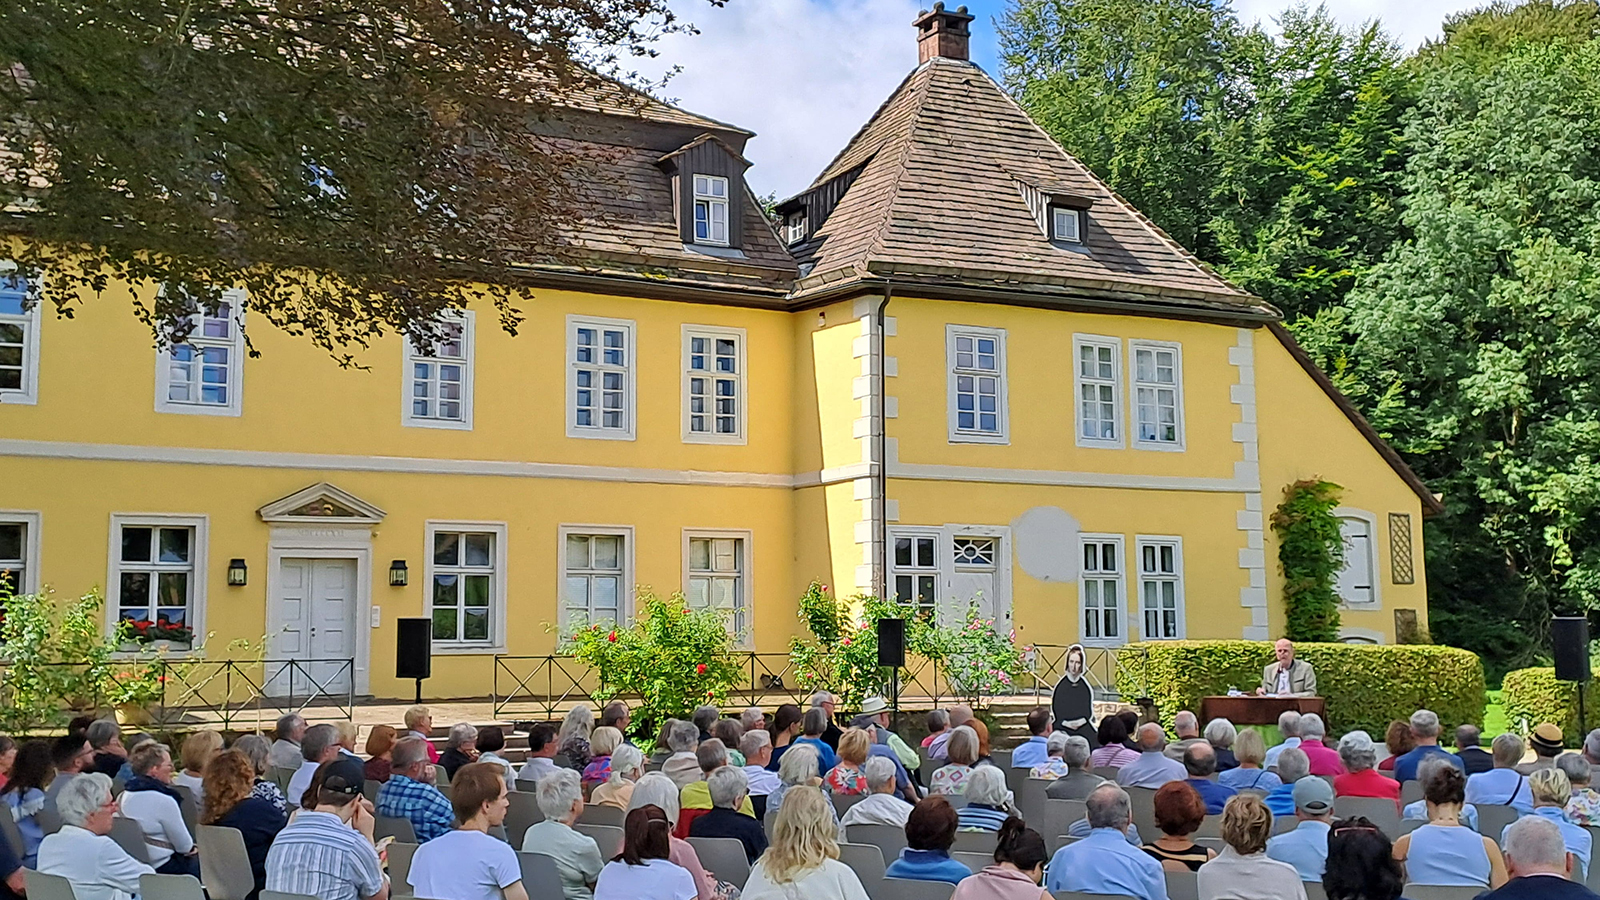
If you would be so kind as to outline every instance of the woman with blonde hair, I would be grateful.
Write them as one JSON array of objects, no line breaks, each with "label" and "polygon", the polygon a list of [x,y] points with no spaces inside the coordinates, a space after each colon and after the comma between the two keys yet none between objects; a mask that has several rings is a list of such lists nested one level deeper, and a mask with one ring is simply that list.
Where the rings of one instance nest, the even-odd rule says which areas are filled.
[{"label": "woman with blonde hair", "polygon": [[595,727],[595,720],[593,712],[587,704],[577,704],[564,718],[557,735],[557,753],[566,756],[569,767],[582,771],[589,763],[592,756],[590,742],[591,733]]},{"label": "woman with blonde hair", "polygon": [[1253,794],[1241,794],[1230,798],[1223,811],[1220,829],[1225,846],[1218,856],[1199,867],[1197,875],[1199,900],[1305,900],[1307,895],[1298,871],[1290,864],[1267,857],[1265,850],[1272,832],[1273,816],[1263,800]]},{"label": "woman with blonde hair", "polygon": [[588,802],[595,804],[611,806],[626,810],[629,806],[635,783],[645,774],[643,752],[631,745],[625,744],[615,748],[610,758],[608,780],[594,787]]},{"label": "woman with blonde hair", "polygon": [[839,739],[837,751],[838,762],[824,777],[823,786],[830,794],[847,796],[864,795],[868,790],[863,767],[869,754],[871,743],[868,733],[864,729],[852,727],[844,731]]},{"label": "woman with blonde hair", "polygon": [[623,735],[621,731],[611,726],[602,726],[595,729],[590,738],[591,757],[589,763],[582,768],[582,782],[586,792],[609,780],[611,769],[611,758],[614,752],[623,742]]},{"label": "woman with blonde hair", "polygon": [[364,763],[365,778],[370,781],[387,782],[392,772],[390,755],[397,740],[397,730],[390,725],[380,724],[373,727],[369,734],[365,749],[369,759]]},{"label": "woman with blonde hair", "polygon": [[245,754],[235,749],[213,754],[203,775],[206,788],[201,820],[203,824],[235,828],[241,833],[256,887],[247,900],[253,900],[265,884],[265,864],[267,853],[273,841],[286,824],[285,815],[270,802],[254,795],[255,770],[253,764]]},{"label": "woman with blonde hair", "polygon": [[213,730],[201,730],[189,735],[181,744],[181,754],[184,769],[173,777],[172,785],[189,788],[198,803],[203,801],[203,776],[207,765],[213,756],[223,748],[224,742],[221,734]]},{"label": "woman with blonde hair", "polygon": [[790,792],[774,823],[769,848],[752,868],[744,889],[743,900],[867,900],[868,896],[855,872],[840,861],[832,805],[820,789],[801,785]]}]

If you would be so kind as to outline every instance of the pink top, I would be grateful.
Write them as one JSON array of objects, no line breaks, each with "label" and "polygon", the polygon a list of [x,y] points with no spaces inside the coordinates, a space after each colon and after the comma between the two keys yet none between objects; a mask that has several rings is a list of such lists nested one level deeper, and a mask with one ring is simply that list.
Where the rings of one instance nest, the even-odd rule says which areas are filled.
[{"label": "pink top", "polygon": [[1334,776],[1345,774],[1346,770],[1337,751],[1315,742],[1302,742],[1300,748],[1307,756],[1310,763],[1310,774],[1320,776]]},{"label": "pink top", "polygon": [[1112,767],[1120,768],[1139,759],[1140,754],[1121,745],[1117,744],[1103,746],[1092,752],[1090,759],[1090,768]]},{"label": "pink top", "polygon": [[685,869],[691,874],[697,889],[697,900],[711,900],[715,890],[715,882],[702,866],[693,847],[684,840],[674,837],[670,837],[669,861]]},{"label": "pink top", "polygon": [[1050,900],[1051,895],[1025,874],[1019,871],[998,866],[990,866],[959,882],[950,900]]}]

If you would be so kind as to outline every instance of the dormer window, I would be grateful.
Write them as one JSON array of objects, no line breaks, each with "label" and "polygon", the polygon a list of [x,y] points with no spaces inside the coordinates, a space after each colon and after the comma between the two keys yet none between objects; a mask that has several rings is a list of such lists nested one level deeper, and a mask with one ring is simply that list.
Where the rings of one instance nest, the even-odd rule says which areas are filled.
[{"label": "dormer window", "polygon": [[1051,240],[1073,243],[1082,243],[1082,210],[1056,206],[1052,208],[1051,227]]},{"label": "dormer window", "polygon": [[729,208],[728,191],[728,179],[723,176],[693,175],[694,189],[694,242],[726,246],[729,242],[728,235]]},{"label": "dormer window", "polygon": [[792,245],[803,241],[806,236],[806,226],[804,210],[788,213],[784,223],[786,243]]}]

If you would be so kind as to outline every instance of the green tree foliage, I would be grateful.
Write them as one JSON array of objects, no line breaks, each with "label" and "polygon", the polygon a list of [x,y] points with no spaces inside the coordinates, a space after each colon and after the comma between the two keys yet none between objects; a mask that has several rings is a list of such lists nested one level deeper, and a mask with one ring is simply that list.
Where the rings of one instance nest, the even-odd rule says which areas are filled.
[{"label": "green tree foliage", "polygon": [[1314,479],[1295,481],[1284,488],[1284,499],[1271,516],[1270,522],[1279,542],[1278,553],[1280,568],[1284,576],[1283,594],[1287,617],[1286,637],[1294,641],[1335,642],[1339,639],[1340,620],[1335,580],[1344,560],[1344,547],[1339,521],[1332,511],[1338,506],[1342,488],[1338,484]]}]

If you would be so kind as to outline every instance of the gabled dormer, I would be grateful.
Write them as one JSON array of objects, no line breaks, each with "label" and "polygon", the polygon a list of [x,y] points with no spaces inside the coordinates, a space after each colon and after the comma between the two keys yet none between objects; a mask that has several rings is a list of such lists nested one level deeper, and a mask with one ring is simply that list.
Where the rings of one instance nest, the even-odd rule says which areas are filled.
[{"label": "gabled dormer", "polygon": [[1041,231],[1051,243],[1064,249],[1085,250],[1085,236],[1089,222],[1089,212],[1094,199],[1066,187],[1035,184],[1021,179],[1016,179],[1016,185]]},{"label": "gabled dormer", "polygon": [[704,134],[687,144],[661,157],[657,163],[671,179],[676,218],[681,239],[686,248],[718,255],[737,254],[743,243],[744,204],[748,202],[743,176],[750,163],[729,144],[712,134]]}]

